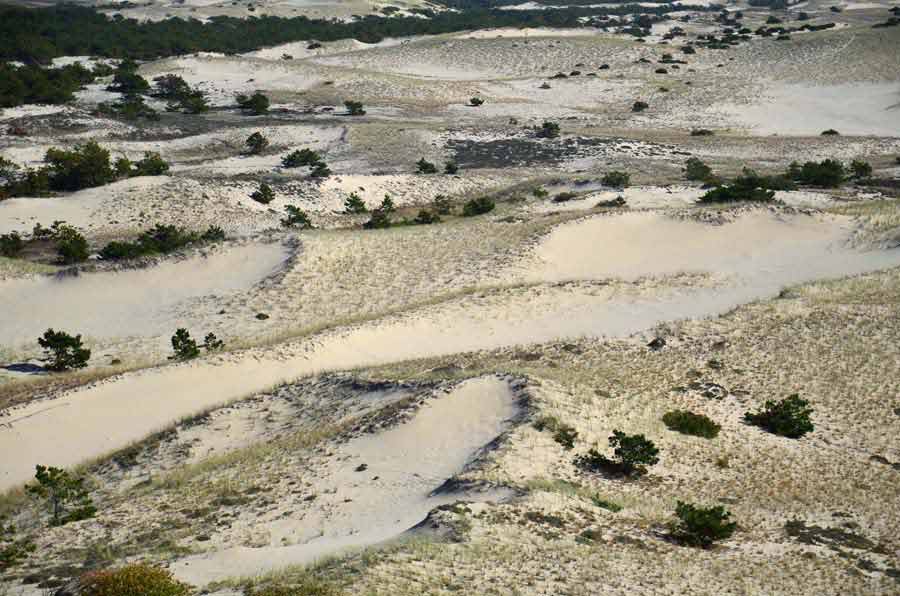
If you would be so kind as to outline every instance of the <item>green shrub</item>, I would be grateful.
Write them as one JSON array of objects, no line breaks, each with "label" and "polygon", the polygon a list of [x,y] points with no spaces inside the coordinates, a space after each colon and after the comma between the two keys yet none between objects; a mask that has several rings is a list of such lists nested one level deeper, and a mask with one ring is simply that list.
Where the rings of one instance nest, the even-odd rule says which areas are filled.
[{"label": "green shrub", "polygon": [[820,134],[823,136],[839,136],[840,134],[837,130],[833,129],[827,129]]},{"label": "green shrub", "polygon": [[438,170],[436,165],[422,158],[416,163],[417,168],[417,172],[421,174],[432,174],[437,173]]},{"label": "green shrub", "polygon": [[452,208],[452,204],[450,200],[444,195],[437,195],[434,200],[434,207],[437,214],[442,215],[449,215]]},{"label": "green shrub", "polygon": [[850,169],[852,173],[852,177],[856,179],[865,179],[871,177],[873,170],[871,165],[867,162],[860,160],[853,160],[850,165]]},{"label": "green shrub", "polygon": [[323,162],[321,162],[314,165],[310,173],[310,177],[317,179],[322,178],[326,178],[331,175],[332,172],[328,166]]},{"label": "green shrub", "polygon": [[469,101],[469,105],[475,107],[476,107],[480,106],[484,104],[484,100],[482,98],[478,97],[472,97]]},{"label": "green shrub", "polygon": [[282,167],[288,168],[292,168],[308,166],[313,167],[323,162],[321,156],[316,151],[305,148],[300,150],[296,150],[282,157]]},{"label": "green shrub", "polygon": [[199,356],[200,352],[198,347],[196,341],[192,339],[189,332],[184,328],[178,328],[170,340],[173,348],[174,354],[171,359],[182,361],[189,360]]},{"label": "green shrub", "polygon": [[382,229],[389,228],[392,224],[389,213],[380,208],[376,208],[371,213],[370,220],[364,224],[364,229]]},{"label": "green shrub", "polygon": [[281,220],[282,226],[287,227],[303,229],[310,229],[313,227],[310,219],[306,213],[298,207],[291,205],[286,205],[285,209],[287,216]]},{"label": "green shrub", "polygon": [[559,424],[555,430],[553,437],[556,442],[563,446],[566,450],[570,450],[574,448],[574,444],[579,434],[575,428],[566,424]]},{"label": "green shrub", "polygon": [[686,179],[693,181],[707,181],[712,175],[712,171],[710,167],[700,159],[695,157],[691,157],[686,161],[684,171]]},{"label": "green shrub", "polygon": [[11,232],[7,234],[0,235],[0,255],[10,258],[15,257],[21,253],[25,246],[25,243],[21,236],[16,232]]},{"label": "green shrub", "polygon": [[454,175],[458,173],[459,169],[458,165],[454,162],[451,161],[446,163],[445,162],[444,173],[450,175]]},{"label": "green shrub", "polygon": [[35,484],[25,486],[26,493],[33,497],[44,501],[49,510],[51,516],[49,525],[53,527],[90,518],[96,514],[96,510],[84,485],[84,479],[72,477],[67,471],[59,468],[36,465]]},{"label": "green shrub", "polygon": [[476,216],[490,212],[495,208],[495,203],[490,197],[480,197],[479,198],[473,199],[464,204],[462,215],[466,217]]},{"label": "green shrub", "polygon": [[102,114],[123,119],[129,121],[134,121],[142,118],[147,120],[154,121],[159,120],[159,115],[156,110],[146,104],[143,97],[139,95],[126,95],[114,102],[100,102],[97,106],[97,111]]},{"label": "green shrub", "polygon": [[642,112],[649,108],[649,104],[643,101],[638,100],[634,102],[632,106],[632,111],[637,113]]},{"label": "green shrub", "polygon": [[346,108],[349,115],[354,116],[358,116],[365,115],[366,111],[362,103],[358,101],[348,100],[344,102],[345,108]]},{"label": "green shrub", "polygon": [[258,203],[265,204],[271,203],[275,197],[274,192],[269,185],[264,182],[261,182],[258,189],[252,193],[251,192],[250,198]]},{"label": "green shrub", "polygon": [[395,212],[395,206],[393,201],[389,194],[385,194],[381,204],[380,203],[379,209],[388,214]]},{"label": "green shrub", "polygon": [[207,351],[218,351],[224,349],[224,342],[218,338],[215,334],[210,332],[204,337],[204,341],[203,346]]},{"label": "green shrub", "polygon": [[86,260],[89,255],[89,245],[85,237],[73,227],[62,225],[55,232],[54,236],[56,243],[56,249],[62,263],[65,264],[74,264]]},{"label": "green shrub", "polygon": [[715,438],[721,429],[720,425],[716,423],[705,415],[697,414],[684,410],[675,410],[665,413],[662,419],[663,423],[670,429],[684,434],[702,437],[709,439]]},{"label": "green shrub", "polygon": [[826,188],[832,188],[840,186],[844,181],[846,177],[846,171],[843,165],[839,160],[827,159],[820,162],[805,162],[802,166],[795,162],[789,165],[787,177],[802,184]]},{"label": "green shrub", "polygon": [[698,199],[698,203],[704,204],[742,201],[757,202],[768,202],[774,200],[774,191],[766,189],[758,188],[750,189],[737,187],[733,185],[724,185],[709,190]]},{"label": "green shrub", "polygon": [[[269,140],[258,131],[252,134],[246,139],[244,144],[248,147],[248,153],[255,155],[260,154],[269,144]],[[285,167],[291,167],[290,165]]]},{"label": "green shrub", "polygon": [[145,152],[144,157],[135,164],[135,170],[133,175],[138,176],[158,176],[162,175],[168,171],[170,166],[166,161],[162,159],[159,153],[151,152]]},{"label": "green shrub", "polygon": [[537,137],[548,138],[557,138],[560,134],[560,127],[558,123],[550,121],[544,121],[537,133]]},{"label": "green shrub", "polygon": [[714,136],[714,131],[707,129],[692,129],[690,133],[691,136]]},{"label": "green shrub", "polygon": [[617,188],[622,188],[627,187],[630,183],[630,176],[628,173],[620,171],[610,171],[604,175],[601,181],[606,186]]},{"label": "green shrub", "polygon": [[673,529],[673,537],[686,545],[704,548],[710,547],[714,542],[727,539],[733,534],[737,527],[736,522],[729,522],[730,515],[722,506],[718,506],[705,508],[678,501],[675,513],[679,520]]},{"label": "green shrub", "polygon": [[270,105],[270,101],[268,97],[257,90],[251,97],[244,94],[240,94],[236,96],[236,101],[238,105],[243,111],[256,115],[261,115],[267,113]]},{"label": "green shrub", "polygon": [[422,225],[426,225],[438,223],[441,221],[440,217],[435,213],[425,209],[421,209],[417,215],[414,221],[415,224]]},{"label": "green shrub", "polygon": [[628,435],[618,430],[614,430],[608,441],[614,452],[615,459],[608,458],[593,447],[586,453],[575,457],[575,465],[589,471],[601,471],[629,476],[640,476],[647,472],[646,467],[658,463],[658,449],[652,441],[648,439],[642,434]]},{"label": "green shrub", "polygon": [[603,509],[610,511],[614,513],[621,511],[623,508],[622,506],[616,503],[603,498],[598,495],[593,495],[591,498],[592,503],[596,506]]},{"label": "green shrub", "polygon": [[71,150],[52,148],[46,152],[44,160],[48,165],[48,180],[50,190],[72,191],[99,186],[112,182],[115,176],[110,160],[109,151],[101,147],[94,140],[82,145],[77,145]]},{"label": "green shrub", "polygon": [[193,592],[189,585],[177,581],[168,570],[142,563],[134,563],[110,570],[94,571],[86,574],[79,580],[82,587],[81,596],[188,596]]},{"label": "green shrub", "polygon": [[354,192],[347,197],[344,202],[344,207],[345,213],[352,214],[359,214],[367,212],[367,208],[365,203],[359,195]]},{"label": "green shrub", "polygon": [[800,398],[798,394],[794,394],[777,402],[771,401],[766,401],[763,409],[757,412],[746,412],[743,419],[748,423],[762,428],[774,434],[791,438],[798,438],[813,430],[814,426],[810,419],[813,410],[809,406],[809,402]]}]

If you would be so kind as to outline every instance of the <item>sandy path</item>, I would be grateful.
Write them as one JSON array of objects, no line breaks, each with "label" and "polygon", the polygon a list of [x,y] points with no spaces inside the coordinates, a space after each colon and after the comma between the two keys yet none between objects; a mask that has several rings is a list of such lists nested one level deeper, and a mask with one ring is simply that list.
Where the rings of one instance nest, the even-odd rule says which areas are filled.
[{"label": "sandy path", "polygon": [[715,287],[673,287],[653,282],[637,285],[572,284],[478,294],[409,313],[274,348],[138,372],[77,390],[52,402],[34,403],[11,412],[0,432],[0,490],[27,481],[37,463],[67,467],[122,446],[195,411],[256,392],[278,382],[328,370],[342,370],[418,358],[581,336],[628,336],[665,321],[717,315],[746,302],[771,296],[787,285],[900,265],[900,250],[864,253],[840,248],[849,231],[845,221],[831,220],[824,222],[804,216],[781,221],[775,214],[759,213],[722,226],[711,227],[689,222],[674,222],[671,230],[652,213],[620,222],[630,232],[615,240],[616,219],[599,217],[560,227],[537,248],[536,259],[525,273],[536,279],[632,277],[652,273],[715,270],[721,283]]},{"label": "sandy path", "polygon": [[[271,545],[255,548],[239,546],[190,557],[171,565],[179,579],[198,585],[233,577],[254,575],[290,565],[308,563],[343,549],[374,544],[400,534],[423,520],[432,508],[461,499],[459,492],[430,496],[443,482],[460,471],[477,452],[499,435],[515,412],[512,392],[506,381],[495,377],[485,377],[465,382],[447,395],[428,401],[411,421],[379,434],[359,437],[340,447],[311,478],[307,473],[303,478],[312,482],[312,492],[323,496],[315,501],[313,510],[283,518],[262,528],[254,525],[253,532],[267,531]],[[479,500],[497,495],[479,494]],[[355,470],[361,464],[367,464],[364,471]],[[327,492],[334,487],[338,490],[334,495]]]}]

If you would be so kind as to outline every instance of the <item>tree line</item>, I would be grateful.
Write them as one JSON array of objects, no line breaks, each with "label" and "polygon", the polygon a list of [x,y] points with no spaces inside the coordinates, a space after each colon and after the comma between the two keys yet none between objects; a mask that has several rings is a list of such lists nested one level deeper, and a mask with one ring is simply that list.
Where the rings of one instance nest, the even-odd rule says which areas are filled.
[{"label": "tree line", "polygon": [[78,55],[145,60],[204,51],[228,53],[248,52],[264,47],[302,40],[331,41],[352,38],[368,43],[375,43],[386,37],[438,34],[498,27],[539,27],[576,28],[585,26],[580,17],[604,15],[649,14],[660,15],[683,8],[665,3],[655,7],[642,7],[636,4],[606,7],[581,7],[528,11],[496,10],[471,3],[464,11],[429,12],[429,18],[369,15],[350,22],[310,19],[302,16],[287,18],[268,16],[249,18],[213,17],[207,22],[191,19],[171,18],[154,22],[140,22],[117,15],[111,19],[92,8],[64,4],[46,8],[0,7],[0,60],[23,62],[27,64],[48,64],[55,56]]}]

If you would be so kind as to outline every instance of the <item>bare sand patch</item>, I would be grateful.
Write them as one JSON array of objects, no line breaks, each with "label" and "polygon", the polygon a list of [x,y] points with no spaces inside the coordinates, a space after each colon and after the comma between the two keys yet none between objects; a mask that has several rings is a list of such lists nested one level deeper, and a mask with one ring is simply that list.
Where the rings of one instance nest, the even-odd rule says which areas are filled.
[{"label": "bare sand patch", "polygon": [[[327,493],[336,487],[335,497],[323,496],[302,516],[289,516],[252,526],[254,534],[268,534],[267,544],[253,547],[233,546],[186,558],[173,564],[172,569],[179,578],[198,586],[232,577],[251,576],[295,564],[310,563],[327,555],[384,541],[405,531],[422,521],[432,508],[464,498],[465,493],[452,491],[434,494],[442,483],[460,471],[471,458],[503,431],[516,411],[512,393],[506,380],[489,376],[463,383],[446,395],[427,401],[409,422],[374,435],[364,435],[340,446],[313,477],[306,476],[313,494]],[[497,498],[498,492],[479,494],[480,499]]]},{"label": "bare sand patch", "polygon": [[205,296],[246,290],[275,271],[287,258],[287,249],[278,244],[250,244],[234,247],[208,255],[196,255],[181,261],[164,263],[154,267],[116,272],[85,273],[74,276],[46,276],[0,281],[0,293],[4,298],[4,323],[0,331],[0,343],[10,347],[32,343],[47,328],[76,330],[89,338],[106,339],[146,335],[163,335],[182,325],[184,320],[178,307],[187,301]]},{"label": "bare sand patch", "polygon": [[833,129],[843,134],[895,137],[900,136],[900,83],[877,83],[857,82],[838,85],[780,84],[769,89],[763,102],[748,105],[724,107],[742,124],[749,127],[755,134],[817,135],[825,130]]}]

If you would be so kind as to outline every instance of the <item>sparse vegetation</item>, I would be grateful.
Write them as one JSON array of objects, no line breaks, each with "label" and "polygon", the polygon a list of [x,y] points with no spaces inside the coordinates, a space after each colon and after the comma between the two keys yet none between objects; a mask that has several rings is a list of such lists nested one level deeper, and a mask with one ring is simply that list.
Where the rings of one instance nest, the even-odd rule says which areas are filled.
[{"label": "sparse vegetation", "polygon": [[760,427],[771,433],[790,438],[799,438],[815,429],[810,417],[813,412],[808,401],[800,398],[798,394],[793,394],[788,397],[777,402],[773,401],[766,401],[762,410],[755,412],[747,412],[744,416],[745,422]]},{"label": "sparse vegetation", "polygon": [[16,527],[12,524],[6,524],[4,517],[0,516],[0,572],[4,572],[9,570],[25,561],[36,549],[34,543],[27,539],[17,537],[16,532]]},{"label": "sparse vegetation", "polygon": [[113,241],[107,244],[99,253],[104,260],[116,260],[129,259],[158,254],[167,254],[191,245],[201,243],[219,242],[225,239],[225,233],[223,229],[217,226],[210,226],[204,233],[190,232],[173,225],[159,224],[141,233],[135,242]]},{"label": "sparse vegetation", "polygon": [[84,484],[84,478],[73,477],[68,471],[59,468],[36,465],[35,484],[26,485],[25,489],[27,494],[39,500],[43,501],[50,514],[49,526],[53,527],[90,518],[96,516],[96,509]]}]

